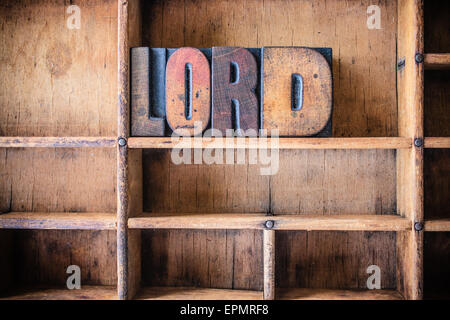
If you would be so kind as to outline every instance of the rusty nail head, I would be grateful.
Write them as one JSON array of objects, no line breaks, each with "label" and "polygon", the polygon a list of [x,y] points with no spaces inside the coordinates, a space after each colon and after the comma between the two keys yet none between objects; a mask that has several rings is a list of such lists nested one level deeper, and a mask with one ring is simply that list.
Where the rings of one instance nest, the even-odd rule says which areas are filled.
[{"label": "rusty nail head", "polygon": [[414,225],[414,229],[417,231],[422,231],[424,227],[423,223],[421,222],[416,222]]},{"label": "rusty nail head", "polygon": [[420,53],[417,53],[415,57],[416,62],[418,63],[422,63],[424,60],[424,55]]},{"label": "rusty nail head", "polygon": [[265,227],[268,229],[272,229],[274,226],[274,222],[273,220],[269,220],[265,222]]},{"label": "rusty nail head", "polygon": [[414,145],[417,147],[422,147],[423,145],[423,139],[421,138],[415,138],[414,141]]},{"label": "rusty nail head", "polygon": [[119,138],[118,142],[119,146],[120,146],[122,147],[127,145],[127,142],[125,138]]}]

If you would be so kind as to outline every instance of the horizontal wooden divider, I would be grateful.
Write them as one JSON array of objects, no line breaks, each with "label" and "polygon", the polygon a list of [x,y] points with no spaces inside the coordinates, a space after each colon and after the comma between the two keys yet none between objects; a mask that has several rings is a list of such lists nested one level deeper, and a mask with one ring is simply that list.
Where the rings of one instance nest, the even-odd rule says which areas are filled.
[{"label": "horizontal wooden divider", "polygon": [[0,137],[0,148],[54,148],[58,147],[65,148],[92,147],[115,147],[117,138],[112,137]]},{"label": "horizontal wooden divider", "polygon": [[440,54],[425,54],[425,69],[430,70],[439,70],[450,69],[450,53],[442,53]]},{"label": "horizontal wooden divider", "polygon": [[424,145],[425,148],[450,148],[450,137],[427,137],[429,138],[425,138]]},{"label": "horizontal wooden divider", "polygon": [[277,143],[270,138],[210,138],[206,137],[202,138],[186,138],[157,137],[139,138],[129,138],[128,143],[129,148],[145,148],[160,149],[183,148],[221,148],[225,149],[229,148],[242,149],[262,149],[274,147],[281,149],[408,149],[412,147],[412,140],[408,138],[396,137],[351,138],[279,138]]},{"label": "horizontal wooden divider", "polygon": [[277,299],[282,300],[404,300],[403,296],[396,290],[348,290],[326,289],[295,288],[290,288],[288,289],[278,289],[277,294]]},{"label": "horizontal wooden divider", "polygon": [[425,231],[436,232],[450,232],[450,218],[448,219],[443,219],[429,220],[425,222]]},{"label": "horizontal wooden divider", "polygon": [[237,214],[233,213],[213,214],[208,213],[204,214],[147,214],[142,216],[128,219],[128,227],[132,229],[250,229],[263,230],[267,221],[274,221],[274,230],[306,230],[310,231],[317,230],[346,231],[401,231],[410,230],[412,226],[411,222],[407,219],[398,216],[388,215],[298,215],[298,214],[269,216],[262,214],[255,214],[247,213]]},{"label": "horizontal wooden divider", "polygon": [[116,213],[73,213],[69,212],[59,213],[23,212],[13,212],[11,213],[0,214],[0,229],[31,229],[54,230],[116,230]]}]

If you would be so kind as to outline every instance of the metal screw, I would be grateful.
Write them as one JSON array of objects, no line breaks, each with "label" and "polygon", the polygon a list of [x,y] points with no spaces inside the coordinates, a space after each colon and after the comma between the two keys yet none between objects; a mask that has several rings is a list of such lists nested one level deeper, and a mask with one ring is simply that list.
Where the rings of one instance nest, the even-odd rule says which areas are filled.
[{"label": "metal screw", "polygon": [[424,228],[424,224],[421,222],[416,222],[414,225],[414,229],[419,232],[423,230]]},{"label": "metal screw", "polygon": [[265,222],[265,227],[268,229],[272,229],[274,226],[274,222],[273,220],[269,220]]},{"label": "metal screw", "polygon": [[415,138],[414,141],[414,145],[417,147],[422,147],[423,145],[423,139],[421,138]]},{"label": "metal screw", "polygon": [[118,142],[119,146],[123,147],[127,145],[127,140],[124,138],[119,138]]},{"label": "metal screw", "polygon": [[424,60],[424,55],[420,53],[417,53],[415,57],[416,62],[418,63],[422,63]]}]

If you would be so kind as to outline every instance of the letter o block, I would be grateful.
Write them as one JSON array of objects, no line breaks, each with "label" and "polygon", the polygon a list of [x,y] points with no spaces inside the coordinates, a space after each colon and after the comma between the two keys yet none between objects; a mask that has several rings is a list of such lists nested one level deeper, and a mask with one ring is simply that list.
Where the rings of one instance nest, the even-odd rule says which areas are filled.
[{"label": "letter o block", "polygon": [[180,48],[171,55],[168,61],[166,69],[166,115],[169,126],[176,134],[183,136],[189,136],[200,135],[207,127],[210,119],[211,111],[210,102],[211,98],[210,87],[211,83],[210,68],[208,60],[200,50],[193,48]]},{"label": "letter o block", "polygon": [[287,48],[265,47],[263,51],[263,128],[269,130],[278,129],[280,136],[312,136],[321,132],[330,121],[332,110],[332,78],[331,69],[326,59],[317,51],[307,48]]}]

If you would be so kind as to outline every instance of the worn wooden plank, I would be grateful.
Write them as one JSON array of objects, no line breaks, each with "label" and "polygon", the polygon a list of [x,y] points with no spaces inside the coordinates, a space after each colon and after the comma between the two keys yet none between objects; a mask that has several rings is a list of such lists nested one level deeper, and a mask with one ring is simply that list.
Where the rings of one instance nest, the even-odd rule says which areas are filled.
[{"label": "worn wooden plank", "polygon": [[425,221],[425,231],[436,232],[450,232],[450,218],[446,218],[442,219],[437,219],[429,220]]},{"label": "worn wooden plank", "polygon": [[429,53],[431,54],[425,54],[425,68],[428,70],[439,70],[450,69],[450,54],[448,53],[434,54]]},{"label": "worn wooden plank", "polygon": [[117,300],[116,288],[113,286],[84,286],[79,290],[67,290],[67,288],[52,288],[44,287],[40,288],[32,287],[25,289],[17,290],[4,297],[0,296],[0,300],[4,299],[11,300]]},{"label": "worn wooden plank", "polygon": [[55,230],[116,230],[116,217],[115,213],[51,213],[29,212],[11,212],[13,213],[1,214],[0,217],[0,229],[32,229]]},{"label": "worn wooden plank", "polygon": [[160,213],[156,214],[147,213],[142,216],[129,219],[128,226],[132,229],[245,229],[261,230],[265,229],[265,222],[269,220],[274,222],[273,230],[307,230],[364,231],[402,231],[411,229],[411,222],[404,218],[388,215],[341,215],[337,214],[333,215],[280,215],[268,216],[264,214],[258,214],[244,213],[238,214],[234,213],[208,214],[190,214],[186,213],[164,214]]},{"label": "worn wooden plank", "polygon": [[[332,76],[330,66],[325,58],[317,51],[307,48],[291,48],[263,47],[263,77],[263,128],[269,130],[269,134],[273,129],[278,129],[280,136],[310,136],[318,134],[324,129],[331,117],[332,111]],[[295,92],[293,76],[298,76],[302,83],[300,92]],[[293,106],[295,99],[302,100],[297,102],[298,106]]]},{"label": "worn wooden plank", "polygon": [[0,148],[76,148],[87,147],[91,148],[96,147],[114,147],[116,144],[116,138],[112,137],[97,138],[93,137],[0,137]]},{"label": "worn wooden plank", "polygon": [[251,136],[258,136],[260,113],[260,103],[256,94],[256,90],[258,86],[258,67],[256,59],[249,50],[237,47],[213,47],[212,52],[212,128],[219,130],[224,137],[226,134],[226,130],[234,130],[235,135],[243,135],[246,133]]},{"label": "worn wooden plank", "polygon": [[257,291],[243,290],[218,289],[190,287],[144,287],[139,293],[136,299],[141,300],[262,300],[262,292]]},{"label": "worn wooden plank", "polygon": [[427,148],[446,149],[450,148],[450,136],[449,138],[443,137],[427,137],[429,138],[425,138],[424,147]]},{"label": "worn wooden plank", "polygon": [[264,278],[264,300],[274,300],[276,296],[275,279],[275,230],[263,230],[263,240]]},{"label": "worn wooden plank", "polygon": [[211,94],[211,79],[209,62],[200,50],[193,48],[180,48],[171,55],[167,63],[166,74],[166,98],[167,104],[166,108],[167,116],[167,120],[170,127],[176,134],[189,136],[200,135],[206,128],[209,124],[211,112],[210,108]]},{"label": "worn wooden plank", "polygon": [[291,289],[279,289],[279,298],[282,300],[402,300],[403,296],[398,292],[394,290],[340,290],[320,289],[298,288],[293,288]]},{"label": "worn wooden plank", "polygon": [[[405,61],[404,66],[399,68],[397,72],[398,110],[398,122],[399,136],[412,138],[416,140],[415,147],[409,150],[399,150],[397,156],[397,208],[399,214],[410,219],[412,223],[422,224],[424,219],[423,190],[423,147],[424,129],[423,125],[424,85],[424,66],[420,58],[424,51],[423,12],[423,0],[398,0],[398,59]],[[406,299],[421,299],[423,294],[423,232],[412,230],[405,232],[398,233],[397,251],[398,263],[397,273],[398,287]]]},{"label": "worn wooden plank", "polygon": [[[407,149],[412,147],[412,140],[408,138],[395,137],[384,138],[378,137],[376,138],[279,138],[277,144],[279,149],[378,149]],[[182,148],[192,148],[196,142],[203,148],[215,148],[252,149],[267,148],[267,145],[272,145],[272,138],[268,138],[264,140],[267,144],[263,144],[258,140],[247,138],[207,138],[197,138],[193,140],[174,139],[173,138],[130,138],[128,144],[129,148],[146,148],[159,149]]]}]

